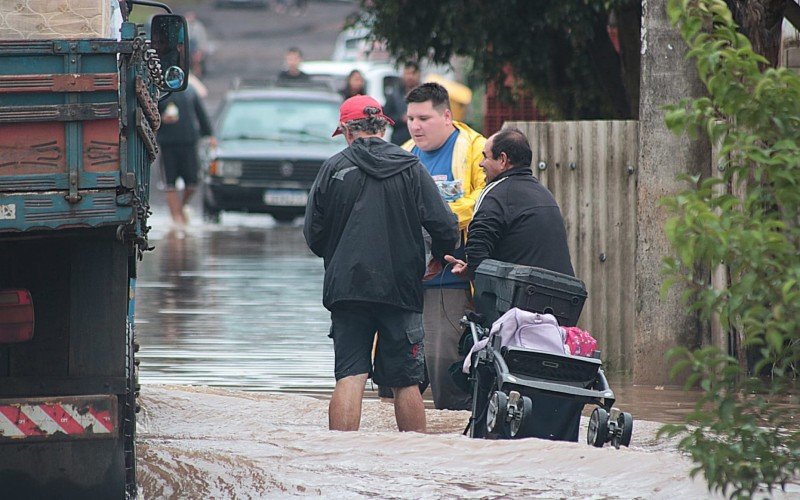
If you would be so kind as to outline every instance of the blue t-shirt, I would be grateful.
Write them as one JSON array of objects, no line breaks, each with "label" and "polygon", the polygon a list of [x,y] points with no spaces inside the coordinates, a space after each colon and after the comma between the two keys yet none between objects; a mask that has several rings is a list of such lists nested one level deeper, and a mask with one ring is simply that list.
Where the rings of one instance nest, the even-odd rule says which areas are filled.
[{"label": "blue t-shirt", "polygon": [[[411,152],[418,157],[436,182],[447,181],[453,181],[452,164],[453,149],[459,132],[456,128],[441,147],[432,151],[423,151],[415,145]],[[427,288],[446,288],[465,289],[469,287],[468,282],[451,273],[452,266],[448,266],[432,278],[423,282],[423,286]],[[453,256],[458,259],[465,260],[465,250],[463,244],[453,252]]]}]

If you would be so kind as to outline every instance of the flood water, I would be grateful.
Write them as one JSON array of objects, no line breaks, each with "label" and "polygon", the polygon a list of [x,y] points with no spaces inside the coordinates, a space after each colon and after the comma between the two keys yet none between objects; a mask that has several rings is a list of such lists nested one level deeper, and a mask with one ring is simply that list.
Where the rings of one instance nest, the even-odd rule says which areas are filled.
[{"label": "flood water", "polygon": [[154,234],[155,251],[148,254],[142,264],[137,283],[137,306],[136,327],[141,347],[141,383],[168,383],[206,385],[261,391],[328,393],[332,390],[332,348],[327,335],[329,316],[321,304],[322,262],[306,248],[300,226],[276,226],[270,217],[225,217],[223,225],[191,225],[185,230],[169,230]]},{"label": "flood water", "polygon": [[[329,396],[334,386],[332,341],[328,338],[329,314],[321,304],[323,261],[307,250],[299,220],[292,225],[276,225],[269,216],[225,214],[220,225],[195,223],[183,230],[170,229],[167,221],[156,221],[152,235],[156,250],[147,255],[141,266],[137,286],[136,330],[141,346],[141,383],[203,385],[246,390]],[[612,376],[612,383],[620,408],[644,419],[676,423],[690,410],[693,397],[676,388],[632,386],[629,381]],[[375,392],[368,387],[367,397],[375,397]]]},{"label": "flood water", "polygon": [[[631,448],[591,448],[585,444],[586,419],[582,422],[580,443],[553,442],[534,439],[499,441],[473,440],[461,435],[470,413],[434,410],[427,401],[428,435],[396,432],[392,405],[378,401],[374,390],[367,390],[360,433],[344,433],[327,431],[327,400],[334,386],[332,342],[327,336],[330,317],[321,304],[322,262],[306,248],[299,223],[277,226],[270,217],[223,214],[222,224],[204,224],[195,219],[184,230],[170,230],[168,221],[156,212],[151,235],[155,248],[140,265],[136,294],[136,330],[140,345],[141,412],[138,421],[138,479],[143,498],[281,498],[291,496],[334,498],[710,498],[703,481],[690,479],[691,462],[676,451],[675,441],[655,438],[661,422],[677,422],[690,409],[693,397],[673,388],[635,387],[621,379],[612,381],[619,408],[632,413],[635,419]],[[788,496],[800,495],[800,486],[793,487]]]}]

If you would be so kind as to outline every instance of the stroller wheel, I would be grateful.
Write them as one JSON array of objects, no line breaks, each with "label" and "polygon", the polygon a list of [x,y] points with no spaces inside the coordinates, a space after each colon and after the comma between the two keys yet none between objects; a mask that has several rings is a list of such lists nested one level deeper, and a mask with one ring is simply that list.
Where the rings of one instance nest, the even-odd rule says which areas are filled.
[{"label": "stroller wheel", "polygon": [[531,399],[527,396],[523,396],[518,399],[514,409],[514,414],[509,423],[510,431],[510,436],[514,438],[528,437],[526,431],[530,426],[533,408]]},{"label": "stroller wheel", "polygon": [[609,416],[607,411],[601,407],[597,407],[593,411],[590,417],[587,434],[587,440],[588,444],[599,448],[603,446],[607,440],[609,427],[608,422]]},{"label": "stroller wheel", "polygon": [[489,433],[498,433],[502,434],[504,430],[507,413],[508,397],[503,391],[494,391],[489,401],[487,411],[486,422],[486,426]]},{"label": "stroller wheel", "polygon": [[627,412],[621,412],[618,418],[618,425],[621,430],[620,444],[624,446],[628,447],[631,441],[632,436],[633,424],[633,419],[631,414]]}]

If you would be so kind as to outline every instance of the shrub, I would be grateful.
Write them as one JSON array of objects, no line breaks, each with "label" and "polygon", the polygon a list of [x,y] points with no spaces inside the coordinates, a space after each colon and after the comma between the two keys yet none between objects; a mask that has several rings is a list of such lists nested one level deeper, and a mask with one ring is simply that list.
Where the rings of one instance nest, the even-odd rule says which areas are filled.
[{"label": "shrub", "polygon": [[[788,69],[763,69],[768,61],[754,52],[748,39],[739,33],[724,0],[669,0],[667,11],[689,47],[688,57],[693,59],[709,96],[667,107],[666,124],[675,133],[705,134],[719,149],[718,175],[686,177],[687,190],[661,201],[672,215],[664,228],[676,254],[665,259],[665,289],[678,282],[687,285],[683,300],[706,321],[717,315],[724,330],[741,333],[742,347],[758,354],[758,362],[749,372],[746,364],[713,346],[694,351],[679,347],[669,354],[676,360],[671,373],[686,375],[686,388],[699,388],[702,396],[684,425],[665,426],[661,432],[681,435],[680,448],[689,453],[697,465],[691,475],[703,473],[710,489],[737,497],[748,497],[763,489],[782,487],[800,473],[800,431],[794,418],[798,409],[787,403],[787,395],[796,390],[797,369],[800,364],[800,183],[800,77]],[[711,287],[708,271],[721,265],[727,268],[730,283],[723,287]]]}]

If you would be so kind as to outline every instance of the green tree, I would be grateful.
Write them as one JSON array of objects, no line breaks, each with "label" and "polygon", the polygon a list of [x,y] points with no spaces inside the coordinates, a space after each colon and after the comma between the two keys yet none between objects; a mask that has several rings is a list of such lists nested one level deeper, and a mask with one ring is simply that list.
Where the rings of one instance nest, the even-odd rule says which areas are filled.
[{"label": "green tree", "polygon": [[[532,90],[538,102],[552,118],[579,119],[610,118],[629,118],[638,116],[641,4],[640,0],[501,0],[490,2],[483,0],[361,0],[363,12],[362,22],[371,28],[374,36],[387,42],[389,50],[400,59],[419,59],[426,56],[440,63],[448,63],[452,56],[468,56],[473,59],[476,73],[482,81],[494,80],[502,85],[505,75],[504,68],[510,68],[525,88]],[[607,29],[611,20],[619,29],[620,55],[615,50]]]},{"label": "green tree", "polygon": [[[667,125],[677,133],[706,134],[713,144],[719,144],[719,175],[708,178],[688,178],[688,190],[662,201],[672,215],[665,228],[676,255],[665,260],[666,286],[679,281],[689,286],[683,299],[707,321],[716,314],[724,329],[742,331],[746,347],[757,350],[761,358],[752,373],[736,359],[712,346],[693,351],[676,349],[673,374],[686,373],[686,387],[700,387],[702,397],[684,425],[664,427],[664,432],[684,435],[679,445],[698,463],[692,474],[703,473],[710,487],[738,497],[750,497],[761,488],[781,487],[800,473],[800,433],[796,420],[797,406],[786,400],[796,393],[797,369],[800,365],[800,143],[800,77],[789,70],[771,68],[765,58],[755,52],[748,38],[740,33],[724,0],[669,0],[668,12],[690,49],[688,57],[695,60],[698,74],[708,91],[708,97],[684,101],[667,109]],[[707,270],[726,265],[730,276],[728,286],[721,289],[710,286]]]}]

